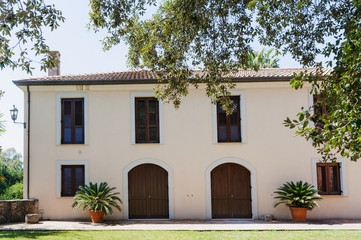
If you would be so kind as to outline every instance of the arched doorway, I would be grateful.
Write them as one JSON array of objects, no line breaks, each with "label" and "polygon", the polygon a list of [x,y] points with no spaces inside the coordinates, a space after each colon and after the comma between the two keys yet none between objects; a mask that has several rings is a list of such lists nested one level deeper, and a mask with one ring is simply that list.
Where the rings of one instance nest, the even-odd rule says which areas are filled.
[{"label": "arched doorway", "polygon": [[146,163],[147,164],[142,164],[135,167],[128,172],[128,196],[129,218],[133,219],[164,218],[169,218],[168,179],[168,172],[160,166],[154,164]]},{"label": "arched doorway", "polygon": [[251,174],[249,170],[239,164],[233,163],[224,163],[214,168],[211,172],[211,198],[212,218],[252,218],[251,186]]}]

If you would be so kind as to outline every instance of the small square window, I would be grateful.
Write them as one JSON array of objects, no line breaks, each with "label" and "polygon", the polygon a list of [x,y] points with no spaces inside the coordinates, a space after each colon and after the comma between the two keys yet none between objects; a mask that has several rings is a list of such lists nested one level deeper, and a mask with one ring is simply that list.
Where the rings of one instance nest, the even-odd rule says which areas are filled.
[{"label": "small square window", "polygon": [[341,167],[340,163],[326,163],[321,162],[317,163],[317,185],[319,192],[319,194],[324,195],[341,195],[342,191],[341,190],[341,186],[340,169]]},{"label": "small square window", "polygon": [[85,176],[84,165],[61,165],[61,196],[74,196],[76,192],[78,189],[78,187],[84,185],[85,181]]}]

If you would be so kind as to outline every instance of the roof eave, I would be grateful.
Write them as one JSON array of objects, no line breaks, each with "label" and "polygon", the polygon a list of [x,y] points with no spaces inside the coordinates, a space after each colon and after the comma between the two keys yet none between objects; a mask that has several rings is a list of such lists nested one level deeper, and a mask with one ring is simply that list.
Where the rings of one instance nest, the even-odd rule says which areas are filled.
[{"label": "roof eave", "polygon": [[[60,85],[116,85],[137,84],[153,84],[160,83],[155,79],[130,79],[108,80],[83,80],[78,80],[14,80],[13,83],[18,86],[37,86]],[[237,77],[232,79],[235,82],[281,82],[290,81],[291,77]],[[190,81],[195,81],[195,79],[190,79]]]},{"label": "roof eave", "polygon": [[17,80],[13,81],[14,84],[18,86],[24,86],[28,85],[32,86],[53,85],[109,85],[130,84],[152,84],[157,83],[157,80],[153,79],[139,79],[135,80],[40,80],[42,81],[36,80]]}]

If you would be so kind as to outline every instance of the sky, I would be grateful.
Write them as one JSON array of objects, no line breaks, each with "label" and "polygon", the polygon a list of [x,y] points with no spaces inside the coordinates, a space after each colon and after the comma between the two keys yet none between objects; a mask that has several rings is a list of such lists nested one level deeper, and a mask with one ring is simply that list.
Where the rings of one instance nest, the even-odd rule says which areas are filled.
[{"label": "sky", "polygon": [[[60,71],[61,75],[77,74],[111,72],[130,70],[127,66],[127,47],[124,43],[114,47],[109,51],[103,52],[100,40],[105,36],[104,33],[96,33],[86,28],[89,19],[88,12],[89,10],[88,1],[82,0],[68,1],[60,0],[44,1],[48,4],[55,4],[56,8],[62,11],[63,15],[66,19],[57,30],[51,32],[45,31],[45,39],[51,50],[56,50],[60,52]],[[4,114],[6,132],[0,138],[0,145],[4,150],[13,147],[23,155],[24,135],[24,129],[22,124],[16,124],[11,120],[10,111],[14,104],[19,111],[17,122],[23,122],[24,106],[24,95],[22,91],[14,85],[12,81],[31,77],[19,69],[5,69],[0,71],[0,89],[6,92],[0,101],[0,112]],[[301,66],[290,57],[286,55],[285,57],[280,56],[280,67],[287,68],[299,67]],[[34,65],[37,69],[33,71],[32,76],[37,77],[47,76],[47,73],[39,70],[40,65],[35,63]],[[254,50],[261,50],[261,46],[255,43]]]}]

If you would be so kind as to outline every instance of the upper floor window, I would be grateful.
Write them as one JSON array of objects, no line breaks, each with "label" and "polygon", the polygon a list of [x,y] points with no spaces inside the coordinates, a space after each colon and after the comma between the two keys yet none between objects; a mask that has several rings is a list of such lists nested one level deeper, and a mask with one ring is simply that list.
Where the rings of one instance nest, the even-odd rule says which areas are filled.
[{"label": "upper floor window", "polygon": [[313,110],[314,114],[312,119],[316,127],[322,128],[324,124],[321,118],[323,116],[327,116],[328,114],[328,110],[326,104],[321,95],[313,95]]},{"label": "upper floor window", "polygon": [[62,98],[61,101],[61,144],[84,144],[84,98]]},{"label": "upper floor window", "polygon": [[85,176],[84,165],[62,165],[61,168],[61,196],[74,196],[76,192],[78,189],[78,187],[84,185],[85,181]]},{"label": "upper floor window", "polygon": [[157,99],[153,97],[136,97],[135,100],[135,143],[160,143],[159,137],[160,139],[159,126],[159,103]]},{"label": "upper floor window", "polygon": [[327,115],[328,111],[325,102],[320,95],[313,95],[314,109],[314,114],[319,116],[323,115]]},{"label": "upper floor window", "polygon": [[319,192],[319,194],[324,195],[341,195],[341,188],[340,167],[341,169],[340,163],[328,163],[321,162],[317,163],[317,185]]},{"label": "upper floor window", "polygon": [[240,96],[231,96],[230,98],[233,102],[235,108],[232,114],[230,115],[226,115],[226,111],[222,109],[221,104],[217,102],[217,128],[218,142],[240,142],[242,141],[241,134],[241,118],[240,113],[241,115],[240,102]]}]

